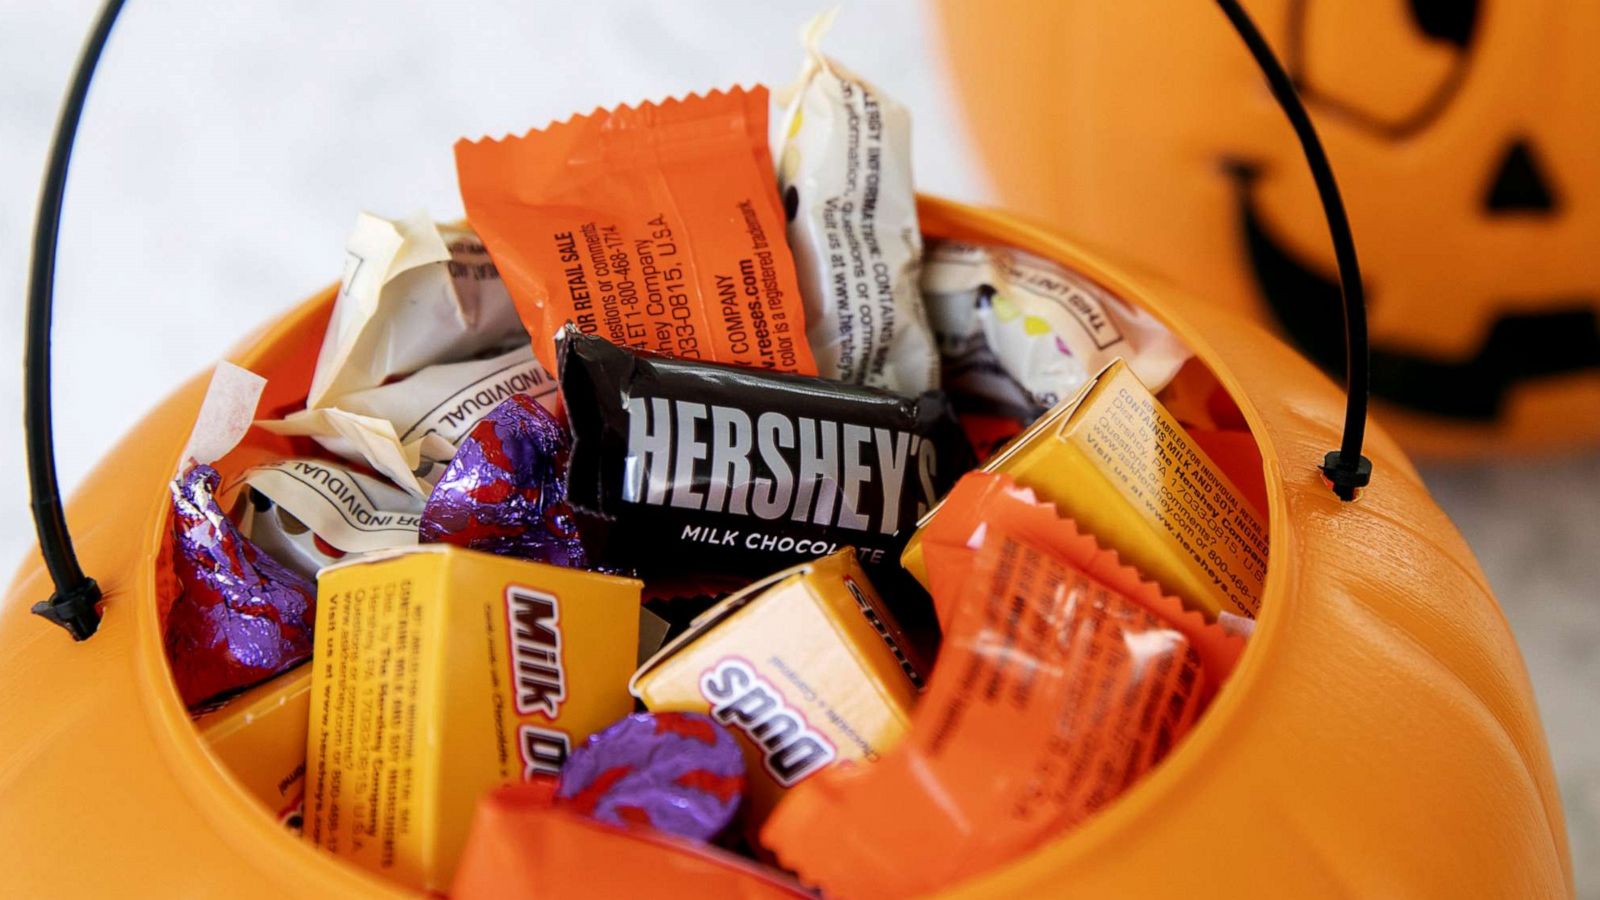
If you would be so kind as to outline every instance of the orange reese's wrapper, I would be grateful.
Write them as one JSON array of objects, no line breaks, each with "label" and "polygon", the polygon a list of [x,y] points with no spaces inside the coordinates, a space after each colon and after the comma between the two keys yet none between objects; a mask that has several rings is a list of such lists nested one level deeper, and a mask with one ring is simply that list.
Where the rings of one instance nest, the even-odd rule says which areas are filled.
[{"label": "orange reese's wrapper", "polygon": [[806,337],[804,312],[767,142],[768,92],[758,87],[597,111],[503,140],[460,141],[456,146],[459,182],[469,220],[486,245],[531,336],[535,353],[549,371],[556,372],[555,335],[566,322],[622,346],[672,356],[812,375],[817,371]]}]

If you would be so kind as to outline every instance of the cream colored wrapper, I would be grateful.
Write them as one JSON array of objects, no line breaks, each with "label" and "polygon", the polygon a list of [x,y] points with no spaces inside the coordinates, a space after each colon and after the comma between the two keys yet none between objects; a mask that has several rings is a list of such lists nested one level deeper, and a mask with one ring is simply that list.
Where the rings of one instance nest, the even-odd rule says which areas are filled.
[{"label": "cream colored wrapper", "polygon": [[267,382],[262,376],[223,360],[215,368],[187,443],[180,456],[179,475],[195,464],[211,464],[233,450],[243,438],[252,423],[258,403]]},{"label": "cream colored wrapper", "polygon": [[982,398],[996,411],[1030,417],[1072,395],[1112,360],[1121,357],[1153,394],[1167,385],[1190,355],[1180,341],[1153,316],[1128,304],[1095,283],[1052,262],[1009,248],[942,241],[929,245],[922,275],[922,289],[944,359],[947,390],[957,396]]},{"label": "cream colored wrapper", "polygon": [[510,298],[482,243],[469,228],[434,224],[426,215],[391,221],[363,212],[347,242],[345,267],[341,286],[319,356],[307,402],[309,408],[333,406],[345,394],[378,386],[395,376],[410,373],[430,365],[472,357],[525,334]]},{"label": "cream colored wrapper", "polygon": [[312,459],[288,459],[247,469],[238,479],[272,500],[274,507],[287,513],[335,548],[348,554],[416,545],[424,500],[372,477],[334,463]]},{"label": "cream colored wrapper", "polygon": [[822,55],[816,43],[832,22],[833,12],[814,18],[805,33],[807,59],[798,82],[791,90],[783,120],[778,178],[789,220],[788,239],[796,263],[807,315],[807,336],[822,377],[914,395],[939,386],[939,356],[917,287],[922,246],[910,160],[911,119],[906,109],[857,76]]},{"label": "cream colored wrapper", "polygon": [[481,408],[488,397],[503,399],[513,393],[549,394],[546,406],[555,404],[555,383],[533,359],[523,325],[484,246],[468,228],[436,224],[423,215],[393,221],[362,213],[348,241],[344,275],[319,356],[305,411],[259,425],[278,434],[308,436],[339,456],[368,465],[414,496],[426,497],[462,436],[493,407]]},{"label": "cream colored wrapper", "polygon": [[528,394],[554,413],[559,403],[556,382],[535,359],[527,343],[490,358],[430,366],[402,380],[341,396],[338,407],[302,410],[278,421],[261,421],[259,426],[279,434],[309,436],[333,453],[350,460],[364,462],[413,495],[426,498],[465,434],[496,406],[515,393]]},{"label": "cream colored wrapper", "polygon": [[240,501],[245,504],[236,516],[245,535],[280,562],[312,579],[320,568],[348,555],[417,545],[423,499],[378,479],[326,461],[313,459],[288,459],[246,469],[229,486],[246,485],[270,502],[264,503],[254,496]]}]

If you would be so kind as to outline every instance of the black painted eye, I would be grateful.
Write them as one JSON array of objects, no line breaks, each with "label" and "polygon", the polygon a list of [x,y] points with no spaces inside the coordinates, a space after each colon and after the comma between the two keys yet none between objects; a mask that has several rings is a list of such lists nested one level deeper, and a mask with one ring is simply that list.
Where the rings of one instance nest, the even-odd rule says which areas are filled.
[{"label": "black painted eye", "polygon": [[1392,139],[1403,138],[1426,127],[1447,106],[1464,79],[1482,15],[1479,0],[1292,0],[1285,57],[1287,66],[1306,99],[1321,110]]},{"label": "black painted eye", "polygon": [[1468,47],[1475,29],[1479,14],[1479,0],[1409,0],[1412,18],[1421,33],[1434,39],[1450,43],[1463,50]]},{"label": "black painted eye", "polygon": [[793,221],[797,213],[799,200],[797,189],[791,184],[784,193],[784,205],[786,221]]}]

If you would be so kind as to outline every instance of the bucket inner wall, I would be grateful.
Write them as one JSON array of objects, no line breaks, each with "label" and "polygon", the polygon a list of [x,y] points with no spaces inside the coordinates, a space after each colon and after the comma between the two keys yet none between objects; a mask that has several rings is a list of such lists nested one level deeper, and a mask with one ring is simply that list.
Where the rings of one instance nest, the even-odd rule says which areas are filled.
[{"label": "bucket inner wall", "polygon": [[[268,379],[268,389],[258,411],[258,418],[280,418],[303,407],[315,361],[336,289],[330,289],[309,300],[263,338],[247,346],[240,363]],[[233,476],[254,465],[288,456],[319,456],[325,453],[308,439],[281,437],[255,428],[235,451],[215,463],[225,485],[231,484]],[[925,229],[926,240],[946,238],[983,243],[1001,243],[1047,257],[1052,255],[1043,248],[1016,241],[998,241],[978,229],[934,216],[933,221],[947,226],[939,229]],[[213,758],[212,772],[238,787],[239,775]],[[263,840],[298,840],[294,835],[276,825],[277,811],[263,808],[280,833],[272,836],[263,835]],[[1138,295],[1115,289],[1117,295],[1148,310]],[[159,540],[169,517],[164,513],[157,517],[154,539]],[[232,491],[218,498],[224,509],[233,508],[237,497]],[[1264,480],[1258,477],[1247,493],[1260,496],[1265,494]],[[155,594],[162,603],[170,602],[172,586],[165,586]],[[1082,265],[1058,256],[1055,261],[1082,272]],[[158,638],[161,625],[158,619],[155,634],[145,634],[146,639]],[[1258,454],[1251,461],[1259,477],[1260,459]],[[1096,272],[1083,272],[1099,282]],[[1204,727],[1205,715],[1197,727]]]}]

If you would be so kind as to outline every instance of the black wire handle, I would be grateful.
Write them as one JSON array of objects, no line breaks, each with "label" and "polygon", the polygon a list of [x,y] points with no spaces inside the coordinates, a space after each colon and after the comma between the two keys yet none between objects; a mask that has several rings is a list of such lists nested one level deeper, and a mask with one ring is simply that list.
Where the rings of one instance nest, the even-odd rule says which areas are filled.
[{"label": "black wire handle", "polygon": [[31,503],[41,553],[56,589],[49,599],[35,604],[32,611],[66,628],[77,641],[87,639],[99,628],[101,592],[96,582],[81,570],[66,524],[59,491],[53,444],[51,388],[51,323],[57,242],[71,152],[92,76],[124,0],[106,1],[82,50],[57,123],[44,180],[35,226],[26,323],[24,391],[24,424]]},{"label": "black wire handle", "polygon": [[1326,453],[1320,469],[1330,488],[1344,501],[1352,501],[1371,480],[1372,464],[1362,453],[1369,400],[1370,356],[1365,297],[1355,245],[1348,218],[1329,160],[1307,111],[1290,78],[1257,28],[1236,0],[1216,0],[1261,69],[1280,108],[1292,124],[1312,174],[1326,218],[1340,276],[1346,344],[1346,411],[1340,448]]},{"label": "black wire handle", "polygon": [[[35,229],[27,311],[24,392],[24,423],[31,502],[41,553],[56,589],[49,599],[35,604],[31,611],[67,629],[77,641],[91,637],[99,627],[101,590],[80,566],[66,524],[55,467],[51,413],[51,321],[56,250],[70,158],[91,79],[125,0],[106,0],[82,51],[58,120],[45,175]],[[1336,494],[1348,502],[1370,481],[1371,463],[1361,454],[1367,413],[1369,356],[1365,303],[1355,249],[1345,209],[1324,150],[1290,78],[1237,0],[1216,0],[1265,74],[1276,100],[1293,125],[1318,188],[1338,262],[1343,293],[1347,354],[1347,403],[1341,448],[1327,453],[1320,469]]]}]

